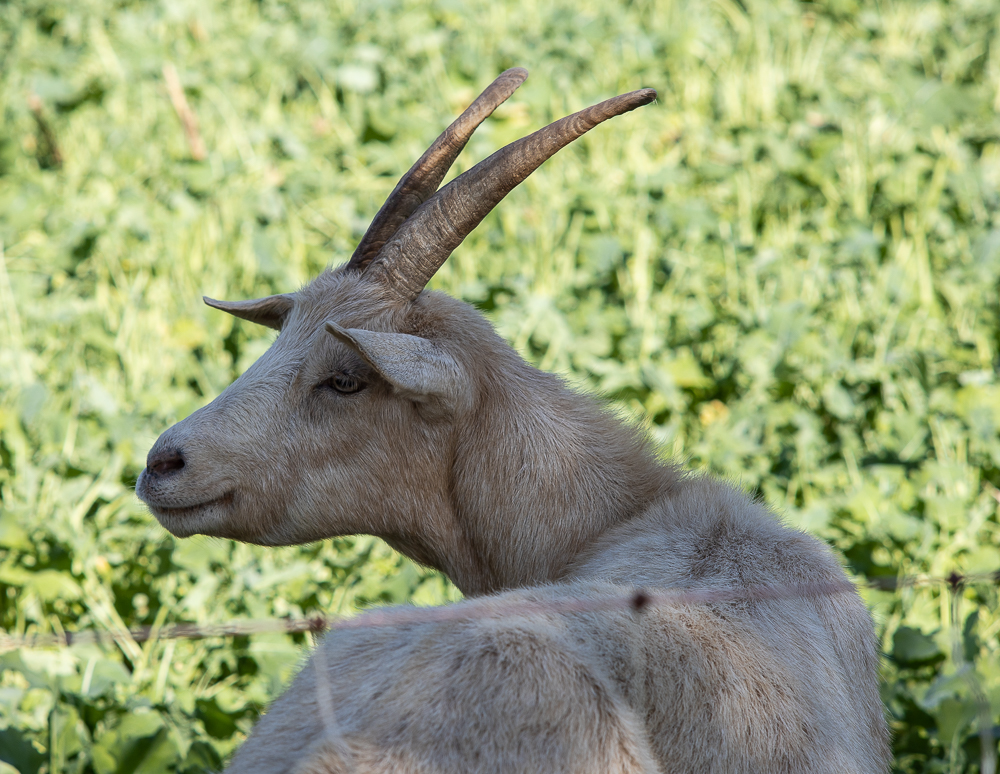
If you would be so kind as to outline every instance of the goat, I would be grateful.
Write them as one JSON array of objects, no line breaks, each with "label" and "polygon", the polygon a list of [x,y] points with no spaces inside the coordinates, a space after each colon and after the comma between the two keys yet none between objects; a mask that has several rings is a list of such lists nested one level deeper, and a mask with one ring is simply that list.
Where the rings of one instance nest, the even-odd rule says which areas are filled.
[{"label": "goat", "polygon": [[[293,293],[234,303],[205,299],[214,308],[281,331],[270,349],[215,400],[163,433],[152,448],[135,490],[162,525],[176,536],[203,534],[267,545],[299,544],[338,535],[373,533],[413,560],[445,572],[469,599],[455,606],[467,619],[333,632],[236,754],[231,770],[257,774],[522,772],[882,772],[888,762],[887,729],[877,689],[878,650],[869,614],[826,545],[781,523],[765,506],[729,485],[659,461],[649,441],[598,405],[524,362],[472,307],[424,286],[450,254],[502,198],[555,152],[605,120],[653,101],[652,88],[623,95],[571,115],[509,145],[439,189],[443,177],[476,128],[528,75],[517,67],[500,75],[402,177],[348,262]],[[735,592],[694,606],[664,601],[637,614],[624,608],[559,613],[560,600],[609,600],[637,589]],[[753,589],[820,583],[841,589],[834,595],[753,596]]]}]

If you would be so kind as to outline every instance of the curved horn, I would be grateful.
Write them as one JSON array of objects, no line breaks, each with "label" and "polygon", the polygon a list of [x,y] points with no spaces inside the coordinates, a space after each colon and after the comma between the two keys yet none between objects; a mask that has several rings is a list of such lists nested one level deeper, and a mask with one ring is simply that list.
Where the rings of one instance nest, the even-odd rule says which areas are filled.
[{"label": "curved horn", "polygon": [[401,179],[376,215],[349,262],[348,266],[363,270],[412,213],[437,190],[443,178],[478,126],[521,85],[528,75],[527,69],[513,68],[505,71],[446,129]]},{"label": "curved horn", "polygon": [[453,180],[417,209],[381,249],[367,271],[398,292],[402,298],[411,300],[419,294],[432,276],[465,238],[508,193],[555,153],[603,121],[652,102],[656,97],[656,90],[644,89],[613,98],[564,118],[503,148]]}]

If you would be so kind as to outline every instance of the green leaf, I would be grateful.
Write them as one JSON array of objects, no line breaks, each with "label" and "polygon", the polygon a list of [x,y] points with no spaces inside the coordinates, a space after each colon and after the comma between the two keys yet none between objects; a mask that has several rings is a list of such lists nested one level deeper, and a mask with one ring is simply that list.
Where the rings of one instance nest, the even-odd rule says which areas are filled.
[{"label": "green leaf", "polygon": [[13,514],[7,513],[0,513],[0,545],[7,548],[27,551],[31,549],[31,545],[28,533],[23,527],[15,522]]},{"label": "green leaf", "polygon": [[56,707],[50,715],[50,757],[57,762],[56,770],[63,770],[66,764],[71,758],[89,747],[90,739],[89,733],[86,727],[82,722],[77,708],[63,704]]},{"label": "green leaf", "polygon": [[938,736],[944,744],[951,745],[955,740],[955,736],[961,729],[969,727],[978,714],[978,706],[974,701],[962,699],[947,698],[942,700],[934,713],[937,723]]},{"label": "green leaf", "polygon": [[32,591],[45,601],[53,601],[59,599],[68,601],[79,599],[82,595],[82,591],[78,583],[67,573],[54,570],[43,570],[32,574],[29,580],[24,584],[25,591]]},{"label": "green leaf", "polygon": [[907,626],[901,626],[893,636],[893,646],[892,655],[895,661],[902,665],[911,667],[924,665],[942,660],[944,657],[935,641],[929,636],[924,634],[918,630]]},{"label": "green leaf", "polygon": [[0,729],[0,760],[14,767],[19,774],[37,774],[45,758],[28,739],[23,736],[21,732],[14,728]]},{"label": "green leaf", "polygon": [[137,772],[155,772],[166,771],[165,763],[178,756],[168,739],[162,716],[153,711],[136,711],[123,716],[117,726],[106,732],[97,740],[92,755],[94,764],[99,774],[133,774]]}]

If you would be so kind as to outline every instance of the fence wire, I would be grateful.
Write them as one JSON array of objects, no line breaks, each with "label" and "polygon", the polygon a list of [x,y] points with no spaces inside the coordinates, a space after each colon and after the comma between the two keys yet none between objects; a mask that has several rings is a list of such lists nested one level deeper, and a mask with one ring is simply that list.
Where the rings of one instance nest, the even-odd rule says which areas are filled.
[{"label": "fence wire", "polygon": [[649,606],[771,600],[799,597],[812,597],[852,592],[861,587],[883,592],[909,587],[943,585],[957,600],[965,587],[983,584],[1000,585],[1000,570],[990,572],[961,574],[954,572],[947,576],[918,575],[876,578],[857,583],[847,581],[807,583],[778,586],[759,586],[740,589],[649,590],[640,588],[625,594],[604,596],[599,599],[564,599],[541,602],[517,601],[482,609],[453,605],[423,608],[411,607],[375,608],[355,617],[317,615],[301,618],[236,619],[217,623],[183,623],[141,627],[120,632],[101,630],[15,635],[0,631],[0,654],[19,648],[55,647],[100,642],[166,640],[242,636],[266,633],[319,633],[329,629],[346,630],[520,615],[595,612],[629,608],[641,610]]},{"label": "fence wire", "polygon": [[[216,623],[185,623],[157,625],[121,631],[96,630],[16,635],[0,630],[0,654],[22,648],[65,647],[88,643],[114,643],[243,636],[267,633],[319,633],[329,630],[367,629],[428,623],[565,613],[582,613],[630,609],[640,613],[659,605],[685,605],[811,597],[850,593],[862,588],[878,591],[896,591],[909,587],[941,586],[949,596],[951,648],[956,675],[967,683],[977,707],[977,722],[981,753],[980,774],[997,774],[997,753],[990,701],[977,680],[973,665],[965,658],[961,626],[961,608],[964,588],[978,585],[1000,586],[999,569],[991,572],[963,573],[953,572],[946,576],[919,575],[876,577],[863,582],[839,581],[723,589],[653,590],[640,588],[618,595],[605,595],[597,599],[571,598],[541,601],[516,600],[487,607],[460,605],[421,608],[413,607],[377,608],[353,617],[319,615],[299,618],[238,619]],[[332,699],[328,691],[317,698],[332,748],[342,757],[350,755],[338,734]],[[322,648],[316,648],[313,667],[322,673],[326,662]],[[317,686],[326,685],[322,679],[317,679]]]}]

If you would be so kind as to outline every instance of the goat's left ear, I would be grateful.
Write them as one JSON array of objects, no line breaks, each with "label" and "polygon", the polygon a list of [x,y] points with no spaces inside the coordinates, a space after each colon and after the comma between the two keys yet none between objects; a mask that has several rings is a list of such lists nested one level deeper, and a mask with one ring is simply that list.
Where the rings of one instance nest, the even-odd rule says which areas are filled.
[{"label": "goat's left ear", "polygon": [[463,370],[450,354],[442,350],[429,340],[409,334],[376,332],[359,329],[346,329],[329,320],[325,325],[327,330],[338,339],[352,348],[374,369],[397,390],[411,399],[423,402],[433,399],[442,399],[453,406],[465,392],[465,380]]}]

